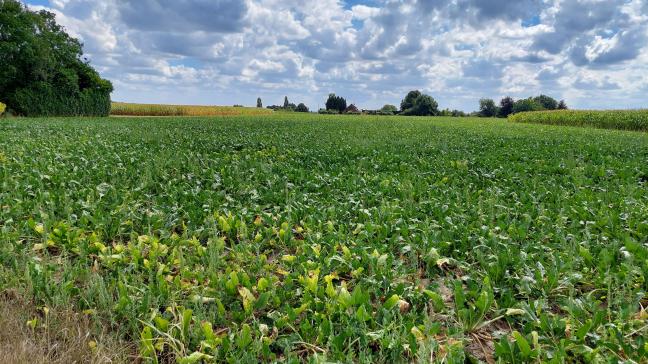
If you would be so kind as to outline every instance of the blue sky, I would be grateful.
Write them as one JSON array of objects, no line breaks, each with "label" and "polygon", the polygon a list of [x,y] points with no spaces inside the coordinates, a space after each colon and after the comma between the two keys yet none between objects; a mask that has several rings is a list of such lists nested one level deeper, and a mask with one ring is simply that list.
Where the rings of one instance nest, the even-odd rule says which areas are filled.
[{"label": "blue sky", "polygon": [[419,89],[438,99],[441,108],[476,109],[480,98],[487,97],[497,99],[508,95],[518,98],[544,93],[566,101],[570,106],[578,108],[627,108],[648,107],[648,0],[395,0],[101,0],[28,0],[28,4],[36,9],[45,8],[56,13],[59,22],[84,43],[86,53],[95,67],[115,85],[114,100],[138,102],[229,105],[236,104],[254,105],[257,97],[261,97],[266,105],[281,104],[285,95],[294,103],[304,102],[312,109],[323,106],[327,93],[334,92],[363,108],[377,108],[387,103],[398,105],[408,90]]}]

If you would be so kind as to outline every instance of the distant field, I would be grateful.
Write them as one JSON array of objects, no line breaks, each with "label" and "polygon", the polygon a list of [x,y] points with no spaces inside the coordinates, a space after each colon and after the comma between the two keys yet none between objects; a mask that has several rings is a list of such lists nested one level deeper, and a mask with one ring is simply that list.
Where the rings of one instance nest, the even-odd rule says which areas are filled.
[{"label": "distant field", "polygon": [[564,110],[525,112],[509,116],[509,120],[513,122],[519,122],[586,127],[627,130],[644,131],[648,131],[648,109],[646,110],[608,110],[602,111],[580,110]]},{"label": "distant field", "polygon": [[[646,362],[648,264],[648,133],[550,126],[471,118],[348,117],[295,114],[188,118],[7,119],[0,123],[0,293],[18,312],[22,301],[28,318],[17,320],[27,333],[52,341],[66,333],[51,328],[49,319],[70,308],[105,335],[92,334],[83,345],[104,348],[109,337],[147,362],[333,362],[352,363],[471,362]],[[9,336],[10,329],[0,319],[0,332]]]},{"label": "distant field", "polygon": [[216,106],[180,105],[144,104],[113,102],[111,109],[111,115],[120,116],[225,116],[248,115],[263,115],[272,114],[272,110],[262,108],[242,107]]}]

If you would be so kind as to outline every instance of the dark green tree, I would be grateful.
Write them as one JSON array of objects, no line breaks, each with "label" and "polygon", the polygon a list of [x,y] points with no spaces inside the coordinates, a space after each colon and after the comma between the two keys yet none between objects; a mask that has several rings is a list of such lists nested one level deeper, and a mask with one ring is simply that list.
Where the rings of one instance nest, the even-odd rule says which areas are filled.
[{"label": "dark green tree", "polygon": [[568,107],[564,100],[560,100],[559,104],[558,105],[557,109],[562,110],[567,110],[568,108]]},{"label": "dark green tree", "polygon": [[330,93],[326,102],[326,110],[331,110],[336,111],[339,113],[341,113],[345,111],[347,107],[347,101],[343,97],[337,96],[333,93]]},{"label": "dark green tree", "polygon": [[513,111],[514,103],[515,103],[514,99],[508,96],[503,98],[500,102],[498,117],[505,118],[509,116]]},{"label": "dark green tree", "polygon": [[257,106],[257,108],[261,108],[263,107],[262,100],[261,98],[257,98],[256,108]]},{"label": "dark green tree", "polygon": [[493,99],[481,99],[479,102],[480,105],[479,114],[482,117],[494,117],[498,114],[498,109]]},{"label": "dark green tree", "polygon": [[431,96],[423,94],[417,90],[415,91],[410,91],[401,103],[401,110],[403,115],[420,116],[439,115],[438,104]]},{"label": "dark green tree", "polygon": [[101,78],[82,56],[82,45],[78,40],[69,36],[62,27],[57,24],[53,13],[45,11],[33,12],[18,0],[0,0],[0,99],[7,104],[8,108],[19,114],[27,116],[84,115],[108,115],[110,111],[110,94],[113,89],[111,82]]},{"label": "dark green tree", "polygon": [[309,108],[303,103],[299,103],[295,109],[296,112],[302,112],[307,113],[309,112]]},{"label": "dark green tree", "polygon": [[283,108],[286,109],[288,109],[290,105],[289,101],[287,97],[287,95],[284,100]]},{"label": "dark green tree", "polygon": [[420,91],[416,90],[414,91],[410,91],[406,96],[404,100],[402,100],[400,107],[401,107],[401,111],[404,112],[409,109],[413,108],[417,98],[418,98],[422,95]]},{"label": "dark green tree", "polygon": [[558,100],[557,102],[554,98],[544,95],[540,95],[536,97],[535,96],[534,101],[540,104],[544,109],[549,110],[556,110],[558,107]]}]

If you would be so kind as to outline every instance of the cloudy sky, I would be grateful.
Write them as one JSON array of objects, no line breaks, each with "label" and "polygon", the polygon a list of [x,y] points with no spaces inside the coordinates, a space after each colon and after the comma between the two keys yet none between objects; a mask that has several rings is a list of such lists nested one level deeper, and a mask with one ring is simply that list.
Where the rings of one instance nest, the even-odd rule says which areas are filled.
[{"label": "cloudy sky", "polygon": [[508,95],[518,98],[542,93],[565,99],[572,108],[625,108],[648,107],[648,0],[211,0],[28,0],[27,4],[36,9],[47,8],[57,14],[58,21],[83,42],[87,56],[98,70],[115,84],[114,100],[137,102],[229,105],[234,104],[254,105],[257,97],[262,97],[265,105],[282,103],[284,94],[294,103],[304,102],[313,109],[323,106],[327,93],[334,92],[363,108],[377,108],[386,103],[398,104],[408,90],[420,89],[436,98],[441,107],[475,110],[481,97],[499,98]]}]

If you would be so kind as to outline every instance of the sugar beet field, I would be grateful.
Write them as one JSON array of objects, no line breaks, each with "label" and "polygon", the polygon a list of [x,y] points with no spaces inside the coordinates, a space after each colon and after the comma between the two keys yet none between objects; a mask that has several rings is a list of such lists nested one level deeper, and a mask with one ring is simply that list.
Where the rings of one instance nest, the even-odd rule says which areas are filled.
[{"label": "sugar beet field", "polygon": [[207,118],[12,119],[0,122],[0,288],[3,301],[37,308],[26,324],[35,335],[45,335],[50,316],[70,308],[90,324],[93,351],[114,341],[125,344],[131,358],[151,362],[423,362],[646,362],[648,303],[648,133],[522,124],[480,119],[280,115]]}]

